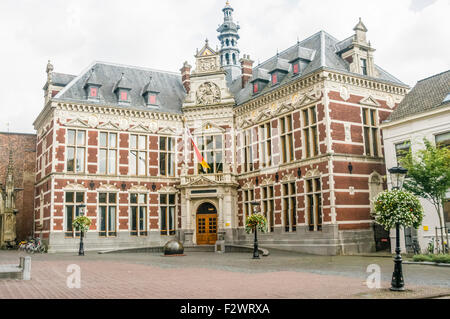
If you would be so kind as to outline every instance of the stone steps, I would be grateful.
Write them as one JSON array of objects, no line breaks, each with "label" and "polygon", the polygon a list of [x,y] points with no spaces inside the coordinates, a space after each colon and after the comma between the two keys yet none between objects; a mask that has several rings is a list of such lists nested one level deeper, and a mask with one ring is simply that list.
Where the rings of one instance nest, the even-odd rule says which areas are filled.
[{"label": "stone steps", "polygon": [[[115,250],[100,251],[99,254],[120,253],[163,253],[163,246],[158,246],[156,247],[142,247],[130,248]],[[184,246],[184,252],[210,252],[215,253],[215,245],[201,245],[199,246]],[[225,253],[230,252],[249,253],[253,253],[253,247],[241,245],[225,245]],[[263,256],[269,256],[269,250],[259,247],[259,253]]]}]

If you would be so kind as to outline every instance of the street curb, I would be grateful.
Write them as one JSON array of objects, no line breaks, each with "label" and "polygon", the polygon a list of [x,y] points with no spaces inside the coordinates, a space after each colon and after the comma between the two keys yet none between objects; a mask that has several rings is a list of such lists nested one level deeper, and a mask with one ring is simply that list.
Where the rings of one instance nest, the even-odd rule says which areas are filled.
[{"label": "street curb", "polygon": [[427,262],[419,262],[407,261],[403,261],[403,264],[412,264],[423,265],[427,265],[443,267],[450,267],[450,264],[443,263]]},{"label": "street curb", "polygon": [[434,299],[443,297],[447,297],[450,296],[450,293],[439,293],[441,294],[429,295],[422,296],[416,297],[412,297],[408,299]]}]

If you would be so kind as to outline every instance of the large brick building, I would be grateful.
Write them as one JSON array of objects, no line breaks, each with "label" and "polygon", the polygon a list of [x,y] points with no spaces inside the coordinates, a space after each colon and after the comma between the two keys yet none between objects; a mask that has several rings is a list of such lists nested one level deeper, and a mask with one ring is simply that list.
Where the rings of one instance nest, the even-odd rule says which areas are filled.
[{"label": "large brick building", "polygon": [[17,210],[16,221],[16,233],[18,241],[23,240],[33,235],[34,188],[35,178],[36,148],[36,135],[32,134],[12,133],[0,132],[0,188],[4,188],[6,185],[7,168],[10,163],[9,157],[10,149],[12,152],[12,168],[14,184],[15,188],[20,189],[15,195],[15,209]]},{"label": "large brick building", "polygon": [[[180,74],[137,67],[95,61],[77,76],[55,73],[50,62],[47,69],[48,80],[45,86],[45,106],[34,124],[37,131],[37,171],[35,207],[35,224],[49,244],[50,251],[76,250],[79,241],[71,226],[79,204],[87,204],[86,213],[93,221],[87,240],[86,249],[99,249],[161,245],[175,237],[187,244],[211,244],[222,237],[227,243],[250,244],[253,238],[244,231],[245,218],[254,211],[250,202],[256,200],[269,222],[269,232],[260,236],[261,245],[322,254],[340,254],[374,250],[375,244],[369,199],[383,188],[384,162],[379,123],[386,119],[407,92],[408,87],[374,63],[373,48],[366,39],[366,28],[360,20],[350,37],[340,41],[322,30],[256,66],[247,54],[240,58],[238,25],[233,21],[233,8],[227,3],[224,9],[224,23],[218,28],[220,49],[217,53],[207,42],[197,53],[195,70],[185,61]],[[189,140],[191,134],[210,168],[205,169],[201,166]]]}]

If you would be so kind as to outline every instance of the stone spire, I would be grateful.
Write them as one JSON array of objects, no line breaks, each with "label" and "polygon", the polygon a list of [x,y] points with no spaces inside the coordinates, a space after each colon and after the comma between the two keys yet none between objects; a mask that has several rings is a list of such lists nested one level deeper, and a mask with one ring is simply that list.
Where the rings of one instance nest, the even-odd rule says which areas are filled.
[{"label": "stone spire", "polygon": [[222,10],[224,14],[224,21],[217,30],[219,33],[218,38],[221,44],[220,57],[222,66],[227,73],[227,81],[230,82],[237,78],[241,76],[241,69],[239,61],[240,59],[239,57],[240,51],[238,47],[238,41],[240,37],[238,33],[240,26],[233,21],[233,9],[228,1],[227,1],[225,6]]}]

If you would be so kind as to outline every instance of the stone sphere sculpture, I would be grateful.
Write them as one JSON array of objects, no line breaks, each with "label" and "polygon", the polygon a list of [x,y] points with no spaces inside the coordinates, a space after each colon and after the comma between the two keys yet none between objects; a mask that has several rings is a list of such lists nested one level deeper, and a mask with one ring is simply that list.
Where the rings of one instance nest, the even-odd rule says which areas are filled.
[{"label": "stone sphere sculpture", "polygon": [[176,240],[171,240],[166,243],[164,247],[164,254],[165,256],[176,255],[183,255],[184,253],[184,247],[182,243]]}]

